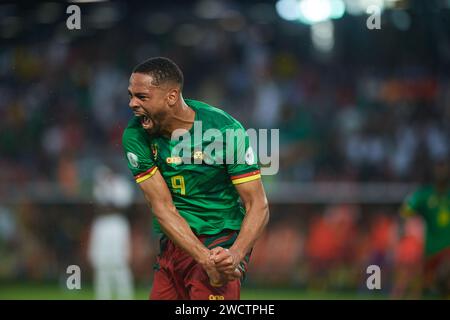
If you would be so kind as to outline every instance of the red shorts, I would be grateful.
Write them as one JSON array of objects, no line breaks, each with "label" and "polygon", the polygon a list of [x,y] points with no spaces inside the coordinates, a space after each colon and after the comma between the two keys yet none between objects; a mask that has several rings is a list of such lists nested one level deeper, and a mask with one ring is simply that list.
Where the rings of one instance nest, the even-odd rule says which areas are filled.
[{"label": "red shorts", "polygon": [[[240,294],[241,280],[237,279],[229,282],[221,287],[214,287],[210,285],[208,276],[200,264],[199,264],[187,253],[182,249],[174,244],[171,240],[164,236],[160,239],[160,253],[157,258],[152,289],[150,295],[150,300],[236,300],[240,299]],[[220,246],[224,248],[228,248],[233,244],[237,237],[239,231],[229,230],[225,230],[220,233],[215,235],[204,235],[198,236],[199,240],[209,249]],[[241,263],[240,268],[244,276],[248,264],[250,252]]]}]

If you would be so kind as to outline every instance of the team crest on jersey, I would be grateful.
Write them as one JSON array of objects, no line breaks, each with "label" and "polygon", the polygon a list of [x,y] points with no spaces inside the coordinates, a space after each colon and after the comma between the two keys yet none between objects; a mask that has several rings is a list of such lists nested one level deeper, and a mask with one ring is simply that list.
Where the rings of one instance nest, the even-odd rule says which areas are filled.
[{"label": "team crest on jersey", "polygon": [[151,147],[152,152],[153,156],[153,159],[156,160],[157,158],[158,153],[157,144],[152,144]]}]

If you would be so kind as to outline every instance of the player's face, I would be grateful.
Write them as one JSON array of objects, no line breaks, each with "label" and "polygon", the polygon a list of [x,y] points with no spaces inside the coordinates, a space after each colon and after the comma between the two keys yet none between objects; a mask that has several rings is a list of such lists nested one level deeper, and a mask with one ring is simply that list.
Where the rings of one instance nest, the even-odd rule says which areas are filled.
[{"label": "player's face", "polygon": [[142,126],[151,134],[157,134],[161,133],[161,128],[167,117],[170,108],[169,107],[167,101],[167,90],[162,86],[156,86],[152,84],[153,79],[150,75],[138,73],[133,73],[130,78],[128,90],[130,101],[129,106],[133,111],[134,114],[140,118]]}]

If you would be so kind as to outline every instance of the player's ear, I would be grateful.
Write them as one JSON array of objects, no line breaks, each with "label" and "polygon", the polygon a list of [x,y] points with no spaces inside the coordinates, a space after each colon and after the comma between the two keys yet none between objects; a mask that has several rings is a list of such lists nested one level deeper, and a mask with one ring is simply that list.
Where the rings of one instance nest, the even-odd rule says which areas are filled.
[{"label": "player's ear", "polygon": [[174,106],[178,100],[179,98],[179,92],[180,94],[179,88],[172,88],[168,91],[167,95],[168,105],[170,106]]}]

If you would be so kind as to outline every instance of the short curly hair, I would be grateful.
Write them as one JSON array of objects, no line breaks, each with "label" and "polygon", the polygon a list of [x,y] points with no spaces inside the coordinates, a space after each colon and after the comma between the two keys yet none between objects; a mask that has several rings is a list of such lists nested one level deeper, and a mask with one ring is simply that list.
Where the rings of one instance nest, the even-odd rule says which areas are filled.
[{"label": "short curly hair", "polygon": [[155,57],[147,60],[139,64],[133,69],[133,73],[139,73],[146,74],[150,75],[153,79],[152,84],[157,86],[164,83],[169,82],[173,82],[180,86],[180,91],[183,87],[184,79],[183,74],[181,70],[176,63],[169,59],[164,57]]}]

